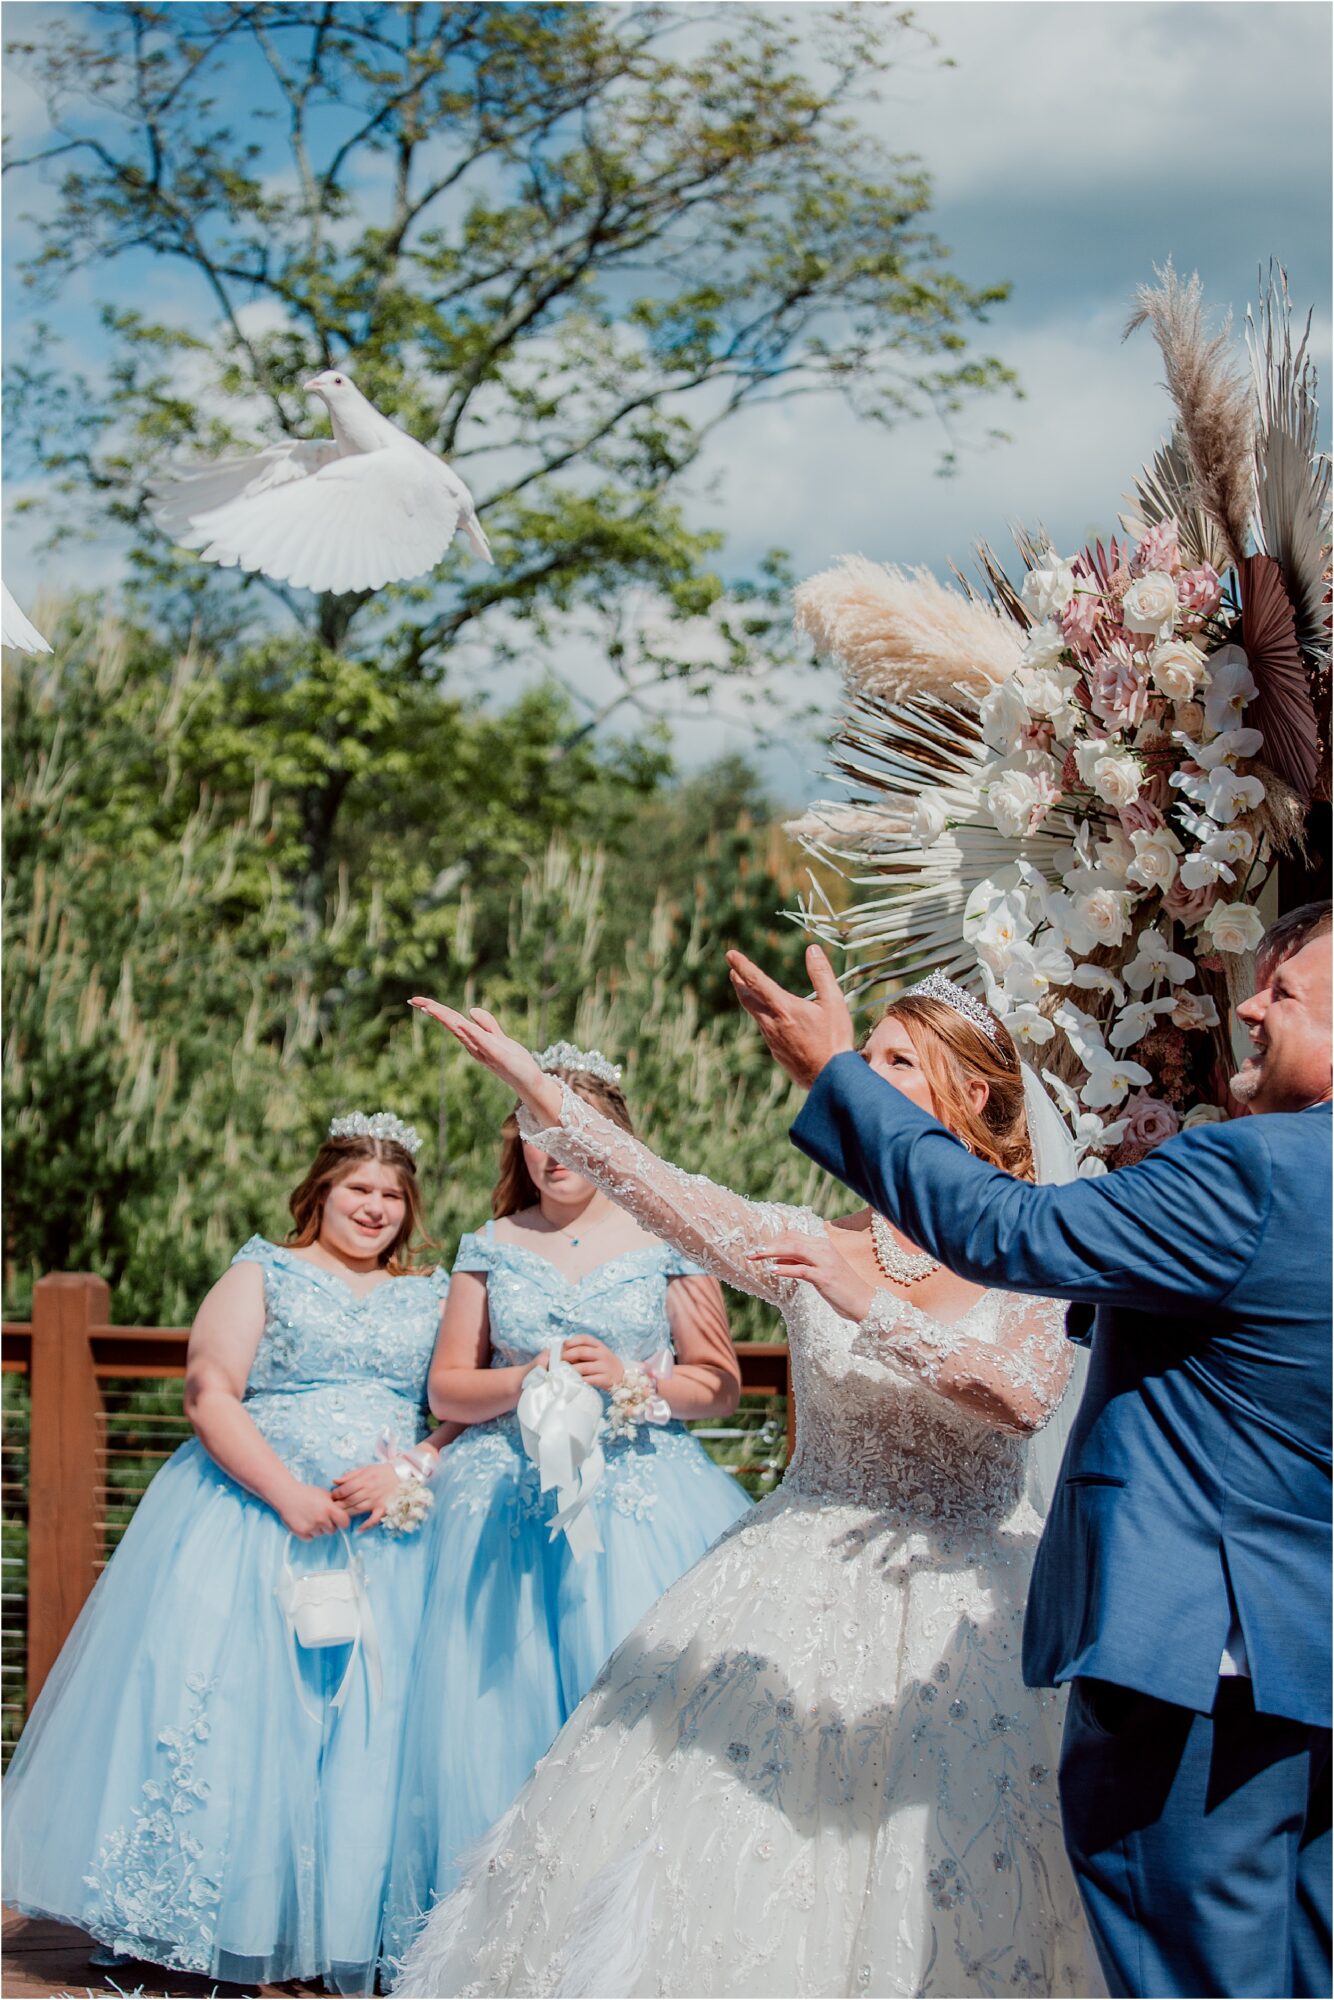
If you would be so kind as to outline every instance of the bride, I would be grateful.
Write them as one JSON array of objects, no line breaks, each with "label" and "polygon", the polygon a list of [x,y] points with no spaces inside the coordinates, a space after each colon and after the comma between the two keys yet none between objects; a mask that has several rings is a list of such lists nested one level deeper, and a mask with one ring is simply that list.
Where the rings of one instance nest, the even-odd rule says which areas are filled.
[{"label": "bride", "polygon": [[[666,1163],[551,1077],[487,1015],[416,1001],[519,1094],[524,1135],[601,1186],[645,1226],[721,1277],[779,1306],[788,1325],[798,1422],[796,1451],[782,1487],[741,1521],[657,1602],[615,1654],[514,1803],[465,1863],[462,1884],[433,1911],[402,1966],[395,1992],[410,1995],[1080,1995],[1102,1991],[1062,1842],[1056,1794],[1059,1698],[1022,1686],[1019,1632],[1039,1521],[1025,1494],[1027,1441],[1059,1403],[1071,1366],[1060,1303],[977,1289],[922,1254],[868,1209],[827,1226],[810,1210],[748,1200]],[[986,1160],[1033,1177],[1021,1064],[1001,1022],[970,995],[936,975],[892,1004],[863,1046],[864,1058]],[[909,1323],[916,1362],[881,1358],[881,1335]]]}]

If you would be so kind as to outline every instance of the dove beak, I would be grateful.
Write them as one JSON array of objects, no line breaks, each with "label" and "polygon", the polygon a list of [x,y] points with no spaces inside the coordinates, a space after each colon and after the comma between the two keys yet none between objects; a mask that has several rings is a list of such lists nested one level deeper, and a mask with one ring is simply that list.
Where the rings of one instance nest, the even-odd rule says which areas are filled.
[{"label": "dove beak", "polygon": [[305,382],[302,386],[304,391],[319,393],[321,392],[321,386],[320,379],[316,377]]}]

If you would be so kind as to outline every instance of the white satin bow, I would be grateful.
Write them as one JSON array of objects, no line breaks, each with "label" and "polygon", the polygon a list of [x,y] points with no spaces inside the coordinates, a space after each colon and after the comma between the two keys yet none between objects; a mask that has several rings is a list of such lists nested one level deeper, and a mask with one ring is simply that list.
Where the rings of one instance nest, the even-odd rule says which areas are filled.
[{"label": "white satin bow", "polygon": [[525,1452],[538,1469],[542,1492],[556,1488],[557,1511],[550,1524],[552,1540],[563,1529],[576,1562],[604,1548],[588,1503],[604,1476],[605,1463],[598,1437],[602,1425],[603,1397],[561,1358],[561,1341],[551,1342],[547,1368],[533,1368],[525,1379],[516,1412]]}]

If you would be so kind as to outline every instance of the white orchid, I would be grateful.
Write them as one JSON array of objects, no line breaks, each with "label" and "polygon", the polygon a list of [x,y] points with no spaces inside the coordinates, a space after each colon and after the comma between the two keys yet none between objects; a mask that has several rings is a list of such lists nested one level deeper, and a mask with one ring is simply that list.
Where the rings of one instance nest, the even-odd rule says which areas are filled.
[{"label": "white orchid", "polygon": [[1129,1003],[1119,1014],[1108,1033],[1108,1041],[1113,1048],[1121,1049],[1135,1046],[1152,1032],[1161,1016],[1172,1013],[1175,1003],[1171,996],[1150,1001],[1137,1001]]},{"label": "white orchid", "polygon": [[1208,660],[1209,676],[1203,699],[1206,723],[1211,735],[1216,736],[1236,726],[1247,704],[1257,696],[1258,689],[1249,669],[1246,655],[1238,645],[1226,645]]},{"label": "white orchid", "polygon": [[1109,1172],[1106,1162],[1095,1154],[1089,1153],[1080,1161],[1077,1170],[1077,1178],[1091,1178],[1103,1176]]},{"label": "white orchid", "polygon": [[974,901],[983,901],[975,892],[965,913],[964,934],[981,961],[1002,977],[1009,954],[1016,945],[1027,940],[1034,927],[1023,893],[1013,890],[1000,894],[994,894],[986,907],[978,912],[978,921],[970,925],[969,917]]},{"label": "white orchid", "polygon": [[1263,732],[1250,727],[1239,727],[1226,730],[1207,743],[1198,743],[1178,732],[1174,739],[1185,748],[1192,760],[1208,772],[1226,764],[1234,765],[1238,762],[1256,756],[1263,745]]},{"label": "white orchid", "polygon": [[1229,824],[1242,813],[1252,811],[1263,803],[1266,795],[1263,783],[1253,776],[1238,774],[1226,765],[1209,772],[1203,803],[1208,816],[1220,824]]},{"label": "white orchid", "polygon": [[1052,1040],[1056,1033],[1054,1023],[1042,1014],[1036,1006],[1028,1002],[1023,1002],[1003,1012],[1001,1018],[1016,1044],[1023,1047],[1043,1045]]},{"label": "white orchid", "polygon": [[1136,958],[1124,968],[1125,982],[1132,992],[1140,993],[1152,984],[1160,982],[1182,985],[1192,977],[1194,968],[1190,959],[1172,950],[1167,938],[1155,928],[1148,928],[1138,936]]},{"label": "white orchid", "polygon": [[1065,1001],[1056,1010],[1053,1017],[1058,1025],[1065,1033],[1072,1047],[1086,1067],[1091,1067],[1094,1058],[1105,1057],[1106,1053],[1102,1032],[1096,1021],[1069,1001]]},{"label": "white orchid", "polygon": [[1091,1109],[1121,1105],[1132,1086],[1143,1088],[1152,1082],[1151,1073],[1143,1066],[1101,1049],[1094,1052],[1091,1061],[1085,1062],[1090,1074],[1080,1092],[1081,1101]]},{"label": "white orchid", "polygon": [[1193,891],[1217,881],[1235,882],[1234,864],[1247,865],[1254,855],[1256,844],[1254,837],[1245,826],[1219,826],[1206,822],[1199,822],[1208,829],[1198,850],[1189,856],[1181,867],[1180,874],[1183,887]]},{"label": "white orchid", "polygon": [[1040,933],[1033,942],[1017,941],[1008,949],[1003,969],[998,967],[1011,1005],[1037,1003],[1054,986],[1059,987],[1068,984],[1073,974],[1073,964],[1069,956],[1045,933]]},{"label": "white orchid", "polygon": [[1071,984],[1080,989],[1106,993],[1112,996],[1119,1008],[1126,1003],[1126,989],[1121,981],[1105,968],[1090,964],[1081,964],[1075,968]]}]

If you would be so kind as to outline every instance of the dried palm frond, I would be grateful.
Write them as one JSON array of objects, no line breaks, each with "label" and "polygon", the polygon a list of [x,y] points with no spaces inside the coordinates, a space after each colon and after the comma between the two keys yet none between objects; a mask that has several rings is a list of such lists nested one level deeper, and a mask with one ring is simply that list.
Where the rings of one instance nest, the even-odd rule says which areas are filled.
[{"label": "dried palm frond", "polygon": [[1258,692],[1247,708],[1246,721],[1263,732],[1266,763],[1305,801],[1310,801],[1321,762],[1319,727],[1308,684],[1307,670],[1297,638],[1294,612],[1278,560],[1270,554],[1247,557],[1240,568],[1242,588],[1241,639]]},{"label": "dried palm frond", "polygon": [[909,700],[926,694],[948,699],[957,687],[981,696],[1015,669],[1023,643],[1019,628],[991,608],[941,584],[930,572],[878,565],[860,556],[845,556],[837,567],[817,574],[799,587],[795,595],[797,627],[810,635],[821,652],[835,656],[853,686],[889,700]]},{"label": "dried palm frond", "polygon": [[1308,857],[1306,822],[1306,803],[1277,773],[1258,760],[1249,766],[1250,774],[1260,780],[1265,790],[1265,799],[1246,822],[1259,842],[1266,843],[1273,854],[1293,855],[1304,860]]},{"label": "dried palm frond", "polygon": [[[910,982],[936,969],[979,991],[982,978],[973,951],[963,940],[963,912],[974,889],[1024,858],[1055,883],[1070,864],[1070,845],[1079,824],[1070,813],[1055,812],[1041,832],[1021,842],[998,834],[980,800],[980,770],[990,754],[980,739],[976,715],[961,704],[927,697],[894,706],[862,694],[856,698],[835,739],[833,763],[855,795],[847,802],[818,802],[787,829],[814,858],[845,876],[855,895],[848,909],[836,911],[815,884],[793,914],[812,934],[849,954],[843,976],[853,999],[893,982]],[[949,829],[928,848],[918,844],[911,831],[913,812],[925,791],[940,794],[949,816]]]},{"label": "dried palm frond", "polygon": [[1220,574],[1229,566],[1226,542],[1212,517],[1199,502],[1180,424],[1159,447],[1151,463],[1137,476],[1135,492],[1125,496],[1127,510],[1121,517],[1122,525],[1133,540],[1141,539],[1149,528],[1168,519],[1177,520],[1180,548],[1186,568],[1197,568],[1207,564]]},{"label": "dried palm frond", "polygon": [[1321,671],[1329,666],[1331,637],[1326,572],[1330,549],[1331,468],[1328,457],[1319,453],[1315,370],[1308,351],[1311,315],[1294,350],[1292,312],[1285,272],[1272,269],[1258,312],[1247,311],[1247,334],[1259,413],[1254,447],[1258,524],[1264,550],[1277,560],[1294,610],[1296,638],[1309,665]]},{"label": "dried palm frond", "polygon": [[1204,329],[1202,285],[1197,273],[1183,284],[1170,262],[1157,270],[1158,285],[1139,287],[1137,308],[1126,324],[1125,336],[1148,321],[1159,344],[1167,370],[1166,385],[1179,412],[1179,440],[1189,466],[1194,500],[1216,524],[1230,561],[1237,564],[1246,553],[1254,505],[1253,474],[1254,415],[1250,385],[1234,371],[1230,357],[1230,318],[1219,334],[1209,340]]}]

